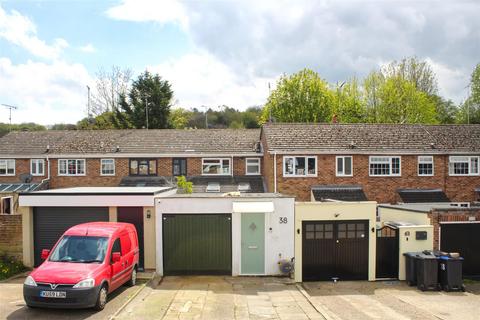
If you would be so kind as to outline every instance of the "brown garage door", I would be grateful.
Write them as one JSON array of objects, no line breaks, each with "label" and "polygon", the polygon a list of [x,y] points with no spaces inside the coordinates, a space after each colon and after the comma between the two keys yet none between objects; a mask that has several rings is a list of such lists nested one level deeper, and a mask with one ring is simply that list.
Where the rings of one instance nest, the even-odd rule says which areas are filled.
[{"label": "brown garage door", "polygon": [[303,226],[302,265],[303,281],[328,280],[335,278],[342,280],[364,280],[368,279],[369,232],[368,234],[369,223],[367,219],[357,221],[304,221],[302,225]]}]

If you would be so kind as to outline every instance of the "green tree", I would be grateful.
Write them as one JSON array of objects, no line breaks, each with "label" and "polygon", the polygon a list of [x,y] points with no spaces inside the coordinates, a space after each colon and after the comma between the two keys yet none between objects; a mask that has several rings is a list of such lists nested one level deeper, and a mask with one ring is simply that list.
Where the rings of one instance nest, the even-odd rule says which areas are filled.
[{"label": "green tree", "polygon": [[46,130],[46,127],[42,125],[31,122],[27,123],[13,124],[11,125],[7,123],[0,123],[0,136],[2,136],[10,131],[41,131]]},{"label": "green tree", "polygon": [[380,90],[385,82],[385,77],[381,72],[377,71],[372,71],[363,81],[363,96],[365,104],[366,110],[366,122],[376,123],[378,122],[379,112],[379,108],[381,103],[380,98]]},{"label": "green tree", "polygon": [[336,103],[334,107],[334,114],[336,115],[339,122],[348,123],[358,123],[366,121],[366,105],[365,100],[363,97],[363,93],[358,83],[358,81],[355,77],[346,82],[341,85],[337,85],[337,90]]},{"label": "green tree", "polygon": [[146,70],[133,82],[127,97],[120,94],[120,108],[116,112],[118,122],[121,127],[127,127],[132,126],[135,128],[153,128],[160,129],[169,127],[169,119],[170,109],[172,105],[173,93],[170,83],[166,80],[164,80],[157,74],[152,74]]},{"label": "green tree", "polygon": [[415,87],[417,89],[425,93],[430,96],[437,94],[438,88],[436,76],[430,64],[426,61],[421,61],[416,57],[408,57],[403,59],[400,61],[394,61],[382,68],[382,72],[386,78],[394,78],[398,77],[402,79],[411,82]]},{"label": "green tree", "polygon": [[117,121],[115,113],[111,111],[107,111],[99,115],[94,118],[85,118],[79,121],[76,126],[78,130],[98,130],[113,129],[117,129],[120,127]]},{"label": "green tree", "polygon": [[398,76],[387,78],[378,91],[379,104],[376,109],[376,122],[381,123],[437,123],[436,110],[435,105],[427,94],[418,90],[413,83]]},{"label": "green tree", "polygon": [[242,114],[242,121],[245,128],[259,128],[260,126],[259,124],[262,111],[261,107],[248,107]]},{"label": "green tree", "polygon": [[70,124],[58,123],[60,124],[55,124],[50,127],[49,129],[52,130],[77,130],[77,128],[75,124]]},{"label": "green tree", "polygon": [[459,109],[452,100],[446,100],[438,95],[434,95],[430,97],[436,108],[436,113],[437,121],[442,124],[452,124],[456,122],[458,117]]},{"label": "green tree", "polygon": [[476,124],[480,123],[480,63],[477,64],[472,73],[470,81],[470,93],[468,98],[461,104],[457,119],[457,122],[462,123],[472,123]]},{"label": "green tree", "polygon": [[326,122],[331,120],[332,111],[335,101],[335,94],[329,87],[327,82],[320,77],[318,73],[308,69],[304,69],[299,72],[289,76],[285,75],[281,77],[277,83],[276,89],[272,91],[263,110],[261,121],[263,123],[268,121],[272,116],[276,121],[283,122]]},{"label": "green tree", "polygon": [[188,124],[190,119],[192,115],[192,112],[186,110],[181,108],[176,108],[171,111],[169,117],[169,121],[170,127],[177,129],[183,129],[188,127]]}]

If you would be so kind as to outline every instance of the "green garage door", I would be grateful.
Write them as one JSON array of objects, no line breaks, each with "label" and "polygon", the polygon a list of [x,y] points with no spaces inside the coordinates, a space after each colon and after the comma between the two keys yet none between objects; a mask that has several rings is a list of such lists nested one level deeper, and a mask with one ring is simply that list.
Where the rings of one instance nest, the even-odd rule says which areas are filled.
[{"label": "green garage door", "polygon": [[220,274],[231,275],[232,248],[231,231],[231,214],[213,214],[203,215],[183,214],[181,215],[163,215],[163,253],[164,275],[201,274]]}]

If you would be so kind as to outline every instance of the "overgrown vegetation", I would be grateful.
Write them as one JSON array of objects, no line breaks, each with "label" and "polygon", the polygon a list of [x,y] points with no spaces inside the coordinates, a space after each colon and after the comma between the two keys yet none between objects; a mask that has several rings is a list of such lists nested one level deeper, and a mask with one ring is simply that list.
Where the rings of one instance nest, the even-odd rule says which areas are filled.
[{"label": "overgrown vegetation", "polygon": [[9,278],[17,274],[27,270],[27,269],[21,262],[14,258],[4,254],[0,256],[0,280],[4,280]]},{"label": "overgrown vegetation", "polygon": [[182,193],[189,194],[193,193],[193,183],[187,181],[185,176],[178,176],[177,178],[176,176],[177,182],[177,186],[178,190]]}]

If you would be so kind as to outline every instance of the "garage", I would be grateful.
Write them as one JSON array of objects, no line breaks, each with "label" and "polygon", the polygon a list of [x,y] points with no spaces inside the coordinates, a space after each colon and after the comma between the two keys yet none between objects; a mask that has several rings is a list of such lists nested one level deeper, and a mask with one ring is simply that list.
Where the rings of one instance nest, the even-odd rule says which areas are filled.
[{"label": "garage", "polygon": [[332,279],[347,280],[364,280],[368,279],[368,261],[369,241],[368,236],[369,220],[331,221],[316,221],[303,221],[303,248],[302,257],[303,263],[302,268],[304,281],[332,280]]},{"label": "garage", "polygon": [[108,207],[36,207],[34,210],[34,263],[35,267],[42,263],[41,254],[42,249],[52,249],[52,248],[60,237],[67,229],[78,224],[97,221],[109,221],[109,214]]},{"label": "garage", "polygon": [[289,274],[279,267],[291,264],[294,253],[294,197],[267,193],[257,194],[237,193],[233,194],[211,193],[198,193],[196,194],[177,194],[155,199],[157,264],[156,272],[160,275],[239,275],[251,276],[282,275]]},{"label": "garage", "polygon": [[203,275],[207,274],[212,275],[231,275],[232,253],[231,214],[206,214],[198,215],[192,214],[170,215],[163,215],[163,245],[164,271],[165,275],[181,275],[190,274]]},{"label": "garage", "polygon": [[374,281],[376,277],[376,203],[367,201],[352,202],[332,201],[324,202],[295,202],[295,282],[309,281],[356,280],[365,280]]},{"label": "garage", "polygon": [[459,252],[464,259],[463,266],[463,271],[464,277],[471,278],[480,278],[480,223],[440,223],[440,250],[447,252]]}]

